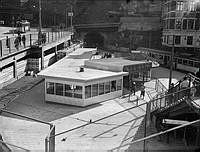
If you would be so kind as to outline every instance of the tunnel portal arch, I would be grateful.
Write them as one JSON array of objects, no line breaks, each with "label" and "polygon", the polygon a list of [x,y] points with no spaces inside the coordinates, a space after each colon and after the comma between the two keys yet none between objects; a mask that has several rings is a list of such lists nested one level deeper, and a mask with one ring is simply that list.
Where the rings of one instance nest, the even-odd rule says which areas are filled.
[{"label": "tunnel portal arch", "polygon": [[101,34],[97,32],[91,32],[87,33],[84,37],[84,47],[103,47],[104,45],[104,36]]}]

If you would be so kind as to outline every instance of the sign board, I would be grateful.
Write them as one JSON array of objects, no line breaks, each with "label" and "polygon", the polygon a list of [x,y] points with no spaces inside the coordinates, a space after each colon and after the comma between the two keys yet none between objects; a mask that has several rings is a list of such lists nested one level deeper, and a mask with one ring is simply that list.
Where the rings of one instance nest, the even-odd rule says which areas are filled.
[{"label": "sign board", "polygon": [[68,16],[73,16],[73,12],[68,12]]}]

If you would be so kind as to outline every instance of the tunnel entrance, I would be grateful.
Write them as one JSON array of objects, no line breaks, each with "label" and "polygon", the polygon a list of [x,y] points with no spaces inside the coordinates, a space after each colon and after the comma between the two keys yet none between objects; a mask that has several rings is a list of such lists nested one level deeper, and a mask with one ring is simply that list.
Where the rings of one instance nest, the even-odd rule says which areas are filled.
[{"label": "tunnel entrance", "polygon": [[92,32],[87,34],[86,33],[84,40],[84,47],[103,47],[104,45],[104,38],[100,33]]}]

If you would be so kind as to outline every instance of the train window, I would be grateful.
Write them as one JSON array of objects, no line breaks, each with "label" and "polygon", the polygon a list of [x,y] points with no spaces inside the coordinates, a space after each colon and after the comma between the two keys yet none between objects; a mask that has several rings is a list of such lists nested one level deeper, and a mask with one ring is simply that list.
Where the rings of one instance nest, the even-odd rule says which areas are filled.
[{"label": "train window", "polygon": [[187,62],[187,60],[183,60],[183,64],[185,65],[189,64]]},{"label": "train window", "polygon": [[200,67],[200,62],[194,62],[194,67]]},{"label": "train window", "polygon": [[182,59],[178,59],[178,63],[181,64],[182,64]]},{"label": "train window", "polygon": [[188,66],[193,66],[193,64],[194,62],[190,60],[188,64],[190,65]]}]

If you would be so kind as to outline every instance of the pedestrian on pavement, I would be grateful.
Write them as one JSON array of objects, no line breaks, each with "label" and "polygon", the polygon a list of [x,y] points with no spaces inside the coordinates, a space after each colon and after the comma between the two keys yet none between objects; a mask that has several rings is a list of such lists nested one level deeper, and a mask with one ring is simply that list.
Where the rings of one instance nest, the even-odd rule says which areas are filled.
[{"label": "pedestrian on pavement", "polygon": [[8,36],[6,36],[6,45],[8,49],[10,46],[10,42]]},{"label": "pedestrian on pavement", "polygon": [[26,36],[24,34],[22,37],[22,42],[25,49],[26,46]]},{"label": "pedestrian on pavement", "polygon": [[21,39],[22,41],[21,35],[22,34],[18,33],[18,39],[20,47],[21,45]]},{"label": "pedestrian on pavement", "polygon": [[143,83],[141,87],[141,91],[140,98],[141,96],[143,100],[144,99],[145,93],[145,87]]},{"label": "pedestrian on pavement", "polygon": [[16,49],[19,50],[19,39],[20,38],[16,37],[14,43]]},{"label": "pedestrian on pavement", "polygon": [[184,77],[183,81],[180,83],[180,89],[184,91],[181,91],[181,97],[183,97],[189,95],[189,90],[186,88],[189,88],[189,85],[190,83],[187,77]]},{"label": "pedestrian on pavement", "polygon": [[131,86],[131,93],[132,91],[135,96],[136,88],[136,84],[133,80]]}]

